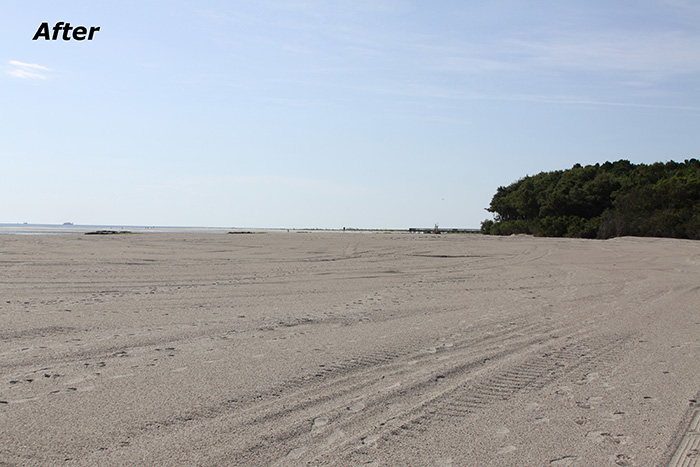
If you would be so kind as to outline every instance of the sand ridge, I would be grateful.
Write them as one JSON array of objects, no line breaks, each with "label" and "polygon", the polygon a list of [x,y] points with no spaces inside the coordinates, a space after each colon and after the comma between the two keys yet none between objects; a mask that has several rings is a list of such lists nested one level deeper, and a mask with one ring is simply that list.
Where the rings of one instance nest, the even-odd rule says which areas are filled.
[{"label": "sand ridge", "polygon": [[0,238],[0,320],[0,465],[14,465],[692,465],[698,457],[696,420],[700,345],[700,244],[693,241],[627,238],[606,241],[388,233],[273,233],[254,235],[147,234],[111,236],[4,236]]}]

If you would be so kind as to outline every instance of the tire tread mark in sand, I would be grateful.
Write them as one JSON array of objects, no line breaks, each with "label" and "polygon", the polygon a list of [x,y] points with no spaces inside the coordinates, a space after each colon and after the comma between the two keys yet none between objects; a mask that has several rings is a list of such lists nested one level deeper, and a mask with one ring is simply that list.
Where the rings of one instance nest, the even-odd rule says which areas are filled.
[{"label": "tire tread mark in sand", "polygon": [[[160,420],[151,420],[131,432],[128,437],[136,439],[146,434],[165,437],[190,423],[207,423],[217,419],[216,425],[228,427],[221,432],[233,437],[240,448],[221,456],[219,465],[266,463],[282,457],[288,447],[311,436],[313,420],[323,413],[329,428],[338,419],[350,419],[364,430],[366,413],[373,410],[381,418],[388,402],[407,387],[381,387],[379,397],[372,396],[360,410],[349,409],[356,401],[356,396],[366,392],[368,384],[376,387],[385,375],[420,385],[434,385],[434,380],[429,377],[434,362],[453,367],[466,357],[482,366],[489,361],[496,361],[501,351],[504,356],[519,352],[538,342],[549,340],[554,328],[547,320],[532,321],[521,316],[505,322],[491,321],[452,336],[449,347],[433,341],[439,348],[428,350],[422,346],[379,351],[341,361],[331,362],[304,375],[282,383],[262,393],[256,393],[183,412]],[[247,438],[251,427],[265,428],[256,432],[268,432],[265,437]],[[420,381],[412,382],[416,369],[421,377]],[[326,440],[330,446],[339,442]],[[469,372],[465,367],[460,372]]]},{"label": "tire tread mark in sand", "polygon": [[[700,465],[700,409],[695,407],[691,414],[691,421],[675,451],[667,467],[692,467]],[[695,399],[695,406],[697,405],[697,399]]]},{"label": "tire tread mark in sand", "polygon": [[17,339],[24,339],[28,337],[50,337],[79,331],[79,329],[74,327],[58,326],[50,326],[48,327],[39,327],[16,331],[0,331],[0,339],[4,341],[9,341]]},{"label": "tire tread mark in sand", "polygon": [[[152,431],[179,427],[192,422],[211,420],[234,412],[251,411],[264,412],[258,417],[253,417],[243,424],[264,423],[281,419],[297,410],[305,410],[356,389],[352,383],[359,372],[372,371],[380,371],[396,359],[412,355],[410,351],[399,351],[395,352],[378,352],[332,363],[307,374],[282,383],[265,392],[230,400],[173,415],[165,419],[150,420],[129,435],[135,437]],[[527,322],[523,319],[512,319],[505,325],[498,323],[491,323],[480,337],[463,339],[447,350],[456,350],[461,347],[468,347],[478,343],[524,335],[534,329],[549,332],[549,324]],[[336,386],[335,393],[313,397],[316,392],[332,390]],[[278,411],[271,408],[286,401],[290,401],[287,406]],[[421,351],[419,358],[435,356]],[[321,388],[313,387],[321,383]]]},{"label": "tire tread mark in sand", "polygon": [[[318,372],[290,381],[284,385],[286,390],[298,389],[292,393],[296,395],[304,393],[303,387],[308,383],[323,378],[345,374],[353,370],[387,364],[400,356],[395,353],[377,353],[367,356],[350,360],[344,364],[337,364],[323,368]],[[308,397],[304,400],[298,399],[280,410],[272,411],[248,421],[246,425],[250,426],[277,420],[297,411],[307,409],[354,391],[356,387],[344,380],[343,384],[331,383],[330,388],[324,384],[325,390],[338,386],[333,392],[318,396]],[[297,432],[295,427],[291,433]]]},{"label": "tire tread mark in sand", "polygon": [[445,400],[435,401],[435,415],[444,417],[463,416],[499,400],[506,400],[520,391],[540,389],[544,387],[561,373],[570,371],[584,362],[581,353],[588,350],[585,343],[572,343],[555,351],[543,353],[529,359],[513,368],[493,376],[472,386],[459,391],[463,394],[447,394]]},{"label": "tire tread mark in sand", "polygon": [[[471,337],[455,342],[453,346],[448,348],[443,347],[434,349],[434,351],[422,351],[417,354],[408,351],[402,352],[377,352],[326,365],[314,373],[310,373],[288,381],[267,393],[257,395],[254,400],[241,401],[242,406],[272,398],[276,403],[281,394],[292,392],[291,396],[298,401],[297,391],[304,391],[304,387],[312,383],[318,383],[320,379],[331,379],[322,387],[312,389],[316,391],[328,390],[328,385],[340,386],[343,393],[347,392],[348,379],[356,379],[357,371],[376,371],[400,358],[410,358],[416,361],[432,357],[438,353],[450,353],[479,344],[483,345],[489,341],[507,338],[515,338],[523,336],[536,329],[544,333],[551,331],[551,327],[545,327],[540,323],[517,326],[521,323],[511,322],[509,327],[503,327],[483,333],[477,338]],[[398,371],[402,373],[411,369]],[[309,402],[314,403],[313,397]],[[290,412],[286,409],[284,413]]]},{"label": "tire tread mark in sand", "polygon": [[[368,368],[365,374],[353,374],[351,378],[331,383],[341,384],[346,397],[369,391],[371,395],[362,398],[362,407],[355,412],[349,406],[354,399],[345,399],[346,404],[338,402],[339,391],[332,395],[327,392],[332,386],[314,388],[309,392],[300,391],[299,395],[307,398],[303,405],[294,407],[283,406],[283,411],[271,410],[261,418],[250,421],[255,424],[277,422],[268,430],[269,436],[247,449],[232,452],[220,459],[221,463],[256,462],[269,462],[283,455],[285,449],[295,456],[313,459],[351,443],[355,440],[360,441],[361,437],[345,434],[358,431],[365,433],[369,427],[383,426],[397,419],[413,416],[422,408],[427,397],[436,391],[436,380],[454,375],[456,380],[471,378],[474,373],[505,358],[542,344],[553,338],[546,335],[553,329],[540,327],[541,335],[530,336],[521,334],[522,329],[505,329],[503,334],[491,334],[481,340],[497,339],[501,345],[475,349],[470,345],[444,349],[453,357],[439,364],[436,368],[448,366],[436,376],[435,356],[427,354],[423,365],[401,365],[398,371],[390,368]],[[370,390],[373,371],[380,371],[391,377],[402,376],[403,384]],[[387,414],[387,407],[398,397],[410,393],[414,403],[393,417]],[[317,406],[322,407],[324,401],[334,406],[326,407],[322,414],[308,412],[299,416],[299,412]],[[317,416],[321,417],[324,427],[321,434],[308,429],[314,424]],[[510,333],[521,338],[504,346],[503,337]],[[288,450],[294,446],[316,446],[302,454],[297,452],[300,448]],[[297,414],[297,422],[291,422],[289,417],[282,416]],[[318,395],[314,397],[312,393],[317,391]]]},{"label": "tire tread mark in sand", "polygon": [[[493,404],[508,400],[519,392],[536,390],[544,388],[562,374],[568,373],[601,357],[610,358],[630,336],[616,336],[603,339],[588,339],[570,343],[558,349],[551,349],[546,352],[538,352],[537,356],[531,357],[519,364],[487,378],[468,385],[461,385],[450,391],[446,391],[408,415],[402,423],[397,424],[389,430],[373,435],[373,444],[391,443],[394,436],[420,438],[422,433],[433,420],[453,420],[468,416]],[[349,447],[350,451],[345,455],[363,454],[370,446]]]},{"label": "tire tread mark in sand", "polygon": [[[250,419],[244,424],[249,426],[281,419],[297,410],[305,410],[356,390],[358,375],[368,372],[387,372],[386,367],[398,359],[406,358],[416,361],[434,358],[437,353],[451,353],[480,344],[522,337],[535,330],[546,334],[552,330],[551,325],[539,323],[527,323],[511,320],[505,325],[495,322],[495,329],[491,328],[484,330],[478,338],[469,337],[456,342],[450,348],[436,348],[432,352],[422,351],[417,354],[411,351],[377,352],[327,364],[317,370],[287,381],[267,391],[236,400],[229,400],[216,406],[212,406],[173,417],[167,420],[149,422],[148,426],[162,428],[198,420],[212,419],[233,411],[263,411],[262,415]],[[283,400],[292,400],[280,409],[274,410],[273,406],[282,405]],[[398,374],[412,371],[410,367],[393,371]]]},{"label": "tire tread mark in sand", "polygon": [[[284,452],[290,450],[291,445],[302,446],[316,444],[329,444],[313,438],[313,432],[309,431],[310,418],[303,418],[298,422],[289,424],[285,416],[310,409],[325,402],[335,401],[337,397],[362,391],[366,387],[363,379],[349,387],[342,389],[343,395],[339,391],[332,394],[327,393],[301,402],[293,407],[287,407],[281,411],[275,411],[249,421],[246,426],[259,425],[263,423],[274,424],[270,431],[272,432],[256,442],[255,446],[249,447],[243,451],[231,453],[215,464],[237,465],[243,463],[266,464],[284,456]],[[337,406],[334,411],[324,411],[328,424],[339,422],[350,425],[354,423],[362,423],[362,419],[366,419],[368,414],[381,413],[398,393],[407,391],[420,392],[426,387],[436,384],[433,378],[428,378],[416,381],[409,387],[405,386],[395,388],[395,392],[389,392],[383,396],[375,396],[370,400],[366,399],[363,403],[362,413],[355,417],[347,413],[349,409],[345,406]],[[507,350],[488,354],[487,358],[478,358],[460,365],[454,372],[463,373],[485,366],[487,362],[494,362],[513,354],[532,344],[532,342],[526,342],[520,346]],[[323,451],[329,451],[327,446]],[[316,458],[316,454],[311,457]]]},{"label": "tire tread mark in sand", "polygon": [[[339,419],[344,423],[361,424],[369,412],[381,415],[387,404],[399,392],[409,391],[420,395],[423,388],[434,386],[433,364],[436,354],[423,350],[418,352],[376,353],[332,364],[324,368],[329,371],[304,376],[291,381],[272,395],[258,395],[254,400],[244,401],[229,407],[221,415],[235,411],[240,421],[231,425],[249,431],[252,426],[269,426],[268,433],[264,438],[258,438],[245,449],[230,453],[220,460],[224,463],[251,462],[269,462],[279,457],[286,447],[312,435],[309,428],[321,406],[330,404],[335,407],[323,411],[326,422],[329,426]],[[451,366],[450,371],[460,374],[468,373],[475,367],[481,367],[550,339],[547,335],[552,329],[539,323],[528,323],[523,327],[511,322],[506,326],[496,322],[496,328],[483,333],[476,338],[471,337],[444,348],[439,352],[454,357],[444,361]],[[385,377],[401,377],[405,385],[386,388],[375,393],[364,401],[361,413],[356,414],[351,411],[348,404],[335,404],[339,400],[352,401],[353,394],[363,394],[369,385],[375,385]],[[526,331],[536,327],[542,335],[533,337]],[[415,379],[416,367],[422,374],[422,378]],[[468,362],[454,365],[469,355]],[[475,344],[481,344],[481,350],[474,350]],[[424,364],[406,365],[408,361]],[[504,338],[509,344],[503,349]],[[328,378],[328,381],[318,381],[318,378]],[[487,346],[493,341],[492,347]]]}]

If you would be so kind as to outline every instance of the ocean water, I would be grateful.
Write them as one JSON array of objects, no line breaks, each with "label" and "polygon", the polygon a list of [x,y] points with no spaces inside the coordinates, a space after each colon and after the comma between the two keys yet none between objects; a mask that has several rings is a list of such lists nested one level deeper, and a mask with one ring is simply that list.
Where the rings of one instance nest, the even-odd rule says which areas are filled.
[{"label": "ocean water", "polygon": [[145,233],[226,233],[235,229],[234,227],[189,227],[167,226],[138,226],[116,225],[75,225],[71,224],[67,225],[55,224],[20,224],[2,223],[0,226],[0,235],[70,235],[83,234],[100,230],[106,230],[123,231]]}]

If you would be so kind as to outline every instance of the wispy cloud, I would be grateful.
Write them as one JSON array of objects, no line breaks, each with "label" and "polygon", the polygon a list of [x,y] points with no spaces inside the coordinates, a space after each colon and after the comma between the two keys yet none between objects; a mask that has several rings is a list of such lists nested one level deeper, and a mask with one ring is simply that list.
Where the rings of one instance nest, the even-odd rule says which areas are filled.
[{"label": "wispy cloud", "polygon": [[[424,20],[422,9],[410,2],[387,0],[378,11],[371,0],[360,0],[339,5],[318,0],[293,0],[283,4],[284,15],[277,12],[277,1],[261,0],[256,7],[240,6],[199,12],[203,20],[211,22],[210,29],[217,32],[223,48],[234,56],[236,63],[247,63],[232,73],[222,73],[217,83],[246,91],[245,97],[286,108],[346,106],[359,101],[405,106],[418,105],[421,110],[437,105],[456,111],[465,107],[460,102],[475,100],[535,102],[556,105],[650,108],[698,112],[700,106],[692,90],[700,71],[700,33],[693,22],[700,13],[698,0],[650,0],[652,11],[616,5],[571,8],[565,5],[552,11],[543,7],[492,9],[489,2],[474,2],[482,6],[472,13],[448,8],[437,10]],[[460,113],[439,116],[460,119]]]},{"label": "wispy cloud", "polygon": [[689,105],[674,105],[652,104],[629,102],[608,101],[583,97],[576,97],[536,95],[524,95],[522,96],[513,96],[491,97],[495,100],[520,101],[538,102],[549,104],[574,105],[602,106],[640,108],[661,109],[687,111],[696,112],[700,111],[700,107]]},{"label": "wispy cloud", "polygon": [[26,63],[14,60],[10,60],[9,62],[11,69],[7,70],[6,73],[13,76],[24,79],[48,79],[47,72],[51,72],[51,69],[42,65]]},{"label": "wispy cloud", "polygon": [[700,54],[698,50],[700,36],[685,32],[606,33],[602,32],[591,32],[557,36],[556,40],[537,41],[513,41],[514,47],[520,50],[523,56],[529,56],[528,62],[547,68],[618,72],[645,76],[654,80],[662,80],[686,74],[694,74],[700,72]]}]

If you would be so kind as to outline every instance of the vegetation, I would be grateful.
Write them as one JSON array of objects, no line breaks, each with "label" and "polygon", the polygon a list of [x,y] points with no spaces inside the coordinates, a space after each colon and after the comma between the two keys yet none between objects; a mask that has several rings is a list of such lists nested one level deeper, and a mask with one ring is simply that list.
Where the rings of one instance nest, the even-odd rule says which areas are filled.
[{"label": "vegetation", "polygon": [[682,163],[674,162],[635,165],[626,160],[586,166],[574,165],[571,169],[542,173],[525,177],[506,187],[499,187],[487,211],[494,213],[494,220],[482,221],[481,230],[484,234],[505,235],[522,233],[543,236],[606,238],[621,236],[650,236],[700,239],[700,161],[691,158]]},{"label": "vegetation", "polygon": [[112,235],[127,234],[131,234],[134,232],[119,230],[121,231],[111,230],[97,230],[99,231],[86,232],[85,235]]}]

